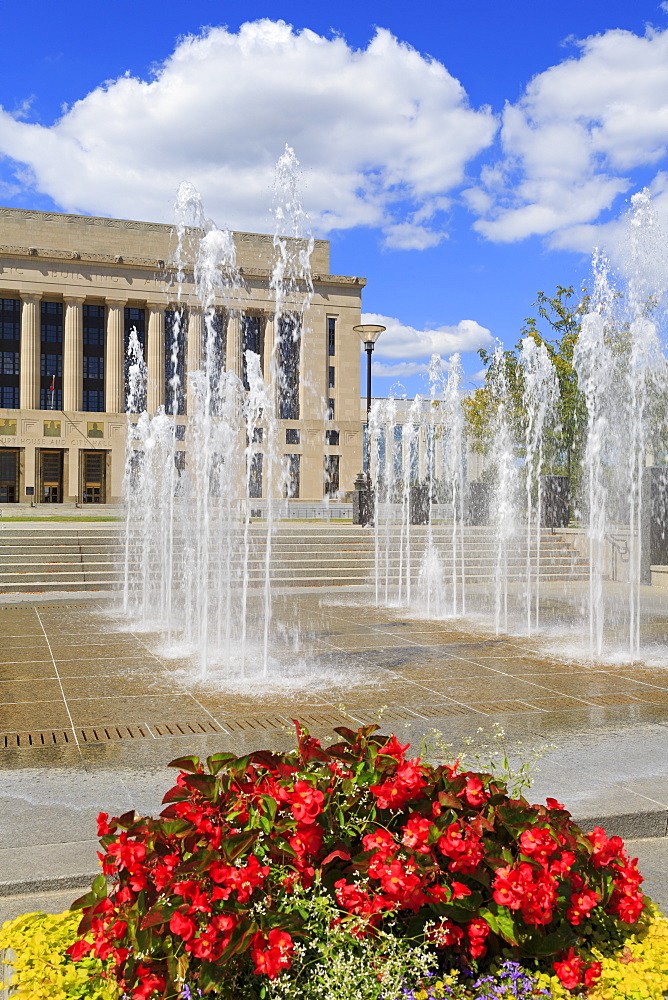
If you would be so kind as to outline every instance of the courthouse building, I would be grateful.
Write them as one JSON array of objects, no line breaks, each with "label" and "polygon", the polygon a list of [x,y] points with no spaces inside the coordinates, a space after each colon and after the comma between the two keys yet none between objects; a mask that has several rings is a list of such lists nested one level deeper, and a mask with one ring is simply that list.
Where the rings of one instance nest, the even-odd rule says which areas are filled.
[{"label": "courthouse building", "polygon": [[[177,401],[170,396],[171,344],[177,308],[172,262],[176,241],[174,226],[0,207],[0,503],[119,503],[125,463],[127,345],[134,328],[143,346],[148,367],[147,407],[150,413],[165,403],[184,429],[176,434],[188,462],[188,372],[202,367],[204,318],[188,273],[179,304],[185,309],[182,334],[184,390]],[[314,291],[298,344],[288,360],[289,376],[277,402],[281,443],[292,473],[292,494],[297,499],[319,500],[351,490],[362,463],[363,436],[359,408],[360,341],[353,328],[360,320],[362,278],[329,274],[329,242],[317,239],[311,259]],[[260,355],[264,371],[268,372],[277,334],[270,278],[275,256],[272,236],[234,232],[237,258],[245,286],[242,310],[227,316],[223,300],[215,304],[227,367],[245,380],[244,351],[249,348]]]}]

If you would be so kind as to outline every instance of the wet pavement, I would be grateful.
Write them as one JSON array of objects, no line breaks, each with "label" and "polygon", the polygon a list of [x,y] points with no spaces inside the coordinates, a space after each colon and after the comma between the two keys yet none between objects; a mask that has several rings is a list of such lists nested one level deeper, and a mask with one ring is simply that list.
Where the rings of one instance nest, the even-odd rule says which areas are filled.
[{"label": "wet pavement", "polygon": [[[568,632],[546,639],[495,636],[479,628],[408,617],[405,609],[370,608],[363,598],[323,592],[283,596],[275,602],[277,638],[265,678],[257,646],[247,652],[243,680],[211,664],[207,678],[197,677],[201,665],[156,633],[129,631],[108,600],[13,602],[0,607],[0,802],[0,894],[9,906],[15,893],[30,893],[54,900],[83,884],[95,870],[95,817],[100,810],[156,812],[173,776],[165,765],[179,754],[291,747],[291,719],[298,718],[317,736],[329,740],[334,726],[379,723],[418,748],[425,738],[433,744],[435,730],[457,753],[468,736],[478,743],[489,742],[495,723],[504,727],[508,748],[529,756],[533,748],[545,747],[529,797],[537,801],[550,795],[560,799],[585,826],[604,825],[610,832],[642,840],[665,837],[668,823],[668,657],[664,658],[668,628],[665,600],[652,598],[648,623],[655,646],[646,663],[630,665],[620,656],[594,665]],[[667,841],[651,843],[653,877],[660,893]]]}]

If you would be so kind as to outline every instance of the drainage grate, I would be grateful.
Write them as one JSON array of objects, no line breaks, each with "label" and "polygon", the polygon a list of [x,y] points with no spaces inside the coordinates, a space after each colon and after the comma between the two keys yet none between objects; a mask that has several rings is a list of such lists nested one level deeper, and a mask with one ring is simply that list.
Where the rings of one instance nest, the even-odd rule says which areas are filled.
[{"label": "drainage grate", "polygon": [[103,742],[149,738],[151,737],[151,733],[147,726],[136,725],[132,726],[122,726],[102,726],[88,727],[77,729],[77,734],[81,744],[98,743]]},{"label": "drainage grate", "polygon": [[75,745],[75,740],[71,730],[53,730],[45,731],[14,733],[5,733],[0,736],[0,749],[21,749],[68,745]]},{"label": "drainage grate", "polygon": [[532,704],[520,701],[511,700],[477,704],[471,707],[471,711],[475,710],[489,715],[493,715],[499,713],[522,712],[537,712],[544,711]]},{"label": "drainage grate", "polygon": [[476,707],[471,707],[453,704],[440,704],[436,703],[429,706],[416,706],[415,712],[420,714],[423,718],[427,719],[446,718],[452,716],[459,716],[476,714],[480,710]]},{"label": "drainage grate", "polygon": [[350,716],[363,724],[372,724],[376,723],[383,727],[387,722],[410,721],[414,722],[421,717],[414,711],[404,708],[397,709],[395,708],[383,710],[381,715],[380,710],[358,710],[352,707],[350,710]]},{"label": "drainage grate", "polygon": [[236,732],[240,731],[245,732],[272,731],[280,730],[292,726],[287,718],[276,716],[271,717],[262,717],[239,719],[223,719],[225,728],[231,732]]},{"label": "drainage grate", "polygon": [[646,695],[641,697],[620,693],[609,693],[611,694],[593,696],[587,695],[582,695],[583,700],[594,705],[604,707],[624,707],[632,705],[637,706],[647,704]]},{"label": "drainage grate", "polygon": [[202,723],[198,722],[151,724],[151,731],[155,737],[183,736],[198,735],[214,733],[222,733],[225,731],[213,721],[207,721]]}]

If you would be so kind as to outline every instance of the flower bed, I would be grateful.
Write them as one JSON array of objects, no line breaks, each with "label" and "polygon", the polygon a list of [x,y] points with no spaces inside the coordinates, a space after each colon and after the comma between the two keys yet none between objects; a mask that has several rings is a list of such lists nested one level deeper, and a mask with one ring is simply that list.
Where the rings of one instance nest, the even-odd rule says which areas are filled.
[{"label": "flower bed", "polygon": [[205,994],[233,998],[394,1000],[404,992],[418,1000],[441,997],[587,996],[601,998],[661,997],[668,986],[667,929],[641,892],[638,866],[627,857],[621,840],[597,829],[585,835],[559,803],[549,798],[545,806],[509,797],[502,781],[490,775],[406,759],[407,747],[369,727],[337,730],[342,741],[326,749],[297,726],[298,746],[293,753],[216,754],[205,760],[186,756],[172,763],[179,773],[160,818],[99,816],[103,873],[77,905],[84,910],[77,940],[67,949],[70,964],[102,962],[110,983],[135,1000]]}]

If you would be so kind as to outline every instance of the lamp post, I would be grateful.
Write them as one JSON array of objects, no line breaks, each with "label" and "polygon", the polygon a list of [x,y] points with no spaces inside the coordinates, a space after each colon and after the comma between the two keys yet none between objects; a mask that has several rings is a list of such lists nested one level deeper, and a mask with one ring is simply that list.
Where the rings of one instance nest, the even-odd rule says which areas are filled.
[{"label": "lamp post", "polygon": [[366,436],[366,464],[367,468],[366,479],[366,500],[363,524],[368,527],[372,522],[372,486],[370,465],[371,461],[370,432],[370,426],[369,421],[371,405],[371,357],[375,343],[383,331],[387,330],[383,325],[363,324],[353,328],[359,335],[363,343],[367,358],[367,403],[366,414],[367,420],[366,425],[367,429]]}]

